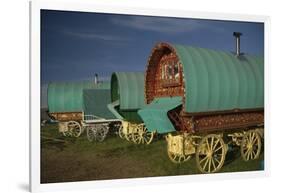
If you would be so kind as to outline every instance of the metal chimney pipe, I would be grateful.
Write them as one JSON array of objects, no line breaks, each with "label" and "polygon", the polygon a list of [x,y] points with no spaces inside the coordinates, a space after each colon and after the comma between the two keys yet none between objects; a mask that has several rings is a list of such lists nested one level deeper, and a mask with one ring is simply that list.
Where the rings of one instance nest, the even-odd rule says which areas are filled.
[{"label": "metal chimney pipe", "polygon": [[98,74],[96,72],[94,78],[94,83],[97,84],[98,84]]},{"label": "metal chimney pipe", "polygon": [[241,52],[240,51],[240,36],[243,34],[239,32],[233,32],[233,36],[235,37],[236,45],[236,56],[240,56]]}]

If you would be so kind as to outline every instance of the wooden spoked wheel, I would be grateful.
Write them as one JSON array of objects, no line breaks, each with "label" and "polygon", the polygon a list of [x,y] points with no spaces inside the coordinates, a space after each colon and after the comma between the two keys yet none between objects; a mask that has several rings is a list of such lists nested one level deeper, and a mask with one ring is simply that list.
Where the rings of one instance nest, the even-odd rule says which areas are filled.
[{"label": "wooden spoked wheel", "polygon": [[241,146],[241,155],[244,161],[248,161],[251,160],[256,159],[259,157],[261,150],[261,138],[257,131],[250,130],[245,133],[242,139]]},{"label": "wooden spoked wheel", "polygon": [[68,131],[69,131],[71,136],[78,137],[81,135],[82,131],[81,125],[77,122],[75,121],[70,121],[67,123]]},{"label": "wooden spoked wheel", "polygon": [[133,133],[130,132],[129,134],[128,131],[126,135],[125,133],[125,139],[128,141],[133,141]]},{"label": "wooden spoked wheel", "polygon": [[178,163],[176,164],[182,163],[188,161],[191,157],[191,155],[177,154],[176,154],[172,152],[168,151],[168,156],[170,160],[174,163]]},{"label": "wooden spoked wheel", "polygon": [[154,132],[149,132],[146,127],[142,124],[140,125],[139,125],[136,131],[136,132],[133,133],[132,138],[133,142],[137,144],[150,144],[152,141],[154,136]]},{"label": "wooden spoked wheel", "polygon": [[120,124],[120,126],[118,130],[118,134],[121,139],[124,139],[125,138],[125,134],[123,130],[124,129],[122,124]]},{"label": "wooden spoked wheel", "polygon": [[204,173],[212,173],[216,172],[223,166],[227,149],[223,140],[219,135],[214,134],[210,134],[210,135],[205,136],[200,142],[197,148],[196,154],[196,158],[197,166],[200,171]]},{"label": "wooden spoked wheel", "polygon": [[96,133],[95,137],[96,141],[102,142],[105,138],[108,132],[108,128],[104,125],[96,125],[98,126],[94,129],[96,129]]},{"label": "wooden spoked wheel", "polygon": [[[187,147],[188,143],[189,142],[185,139],[187,138],[182,138],[181,136],[177,136],[173,137],[168,135],[166,138],[168,140],[168,144],[167,151],[169,159],[174,163],[178,164],[181,163],[188,161],[191,158],[192,154],[185,152],[185,148]],[[170,140],[172,139],[182,139],[180,140]]]},{"label": "wooden spoked wheel", "polygon": [[72,135],[70,131],[63,131],[62,134],[66,137],[71,137]]},{"label": "wooden spoked wheel", "polygon": [[133,141],[133,133],[129,131],[130,127],[131,127],[129,123],[128,125],[124,124],[126,125],[125,128],[123,124],[121,124],[118,131],[118,134],[121,139],[126,139],[128,141]]},{"label": "wooden spoked wheel", "polygon": [[87,137],[89,141],[91,141],[95,140],[99,142],[103,141],[105,138],[108,132],[108,127],[106,125],[98,124],[96,125],[95,125],[87,127]]},{"label": "wooden spoked wheel", "polygon": [[91,127],[87,127],[86,132],[87,130],[87,138],[91,143],[95,138],[95,132],[93,128]]}]

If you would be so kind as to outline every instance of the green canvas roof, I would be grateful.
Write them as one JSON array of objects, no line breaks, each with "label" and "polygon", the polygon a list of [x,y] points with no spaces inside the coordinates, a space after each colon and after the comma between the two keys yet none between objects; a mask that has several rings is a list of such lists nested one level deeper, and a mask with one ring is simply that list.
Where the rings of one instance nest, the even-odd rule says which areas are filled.
[{"label": "green canvas roof", "polygon": [[161,134],[162,133],[166,133],[171,132],[176,130],[168,117],[167,113],[171,110],[182,104],[182,98],[180,97],[164,97],[162,98],[156,98],[148,105],[138,111],[138,113],[141,117],[147,128],[150,132],[156,131]]},{"label": "green canvas roof", "polygon": [[186,98],[185,96],[185,104],[184,108],[186,112],[201,112],[218,111],[238,109],[247,109],[264,108],[264,61],[263,57],[251,56],[246,54],[238,57],[233,53],[193,47],[180,45],[172,45],[173,48],[183,65]]},{"label": "green canvas roof", "polygon": [[137,110],[144,106],[144,73],[140,72],[116,72],[112,74],[111,79],[111,101],[114,102],[118,100],[120,104],[120,109],[123,110]]},{"label": "green canvas roof", "polygon": [[102,118],[111,119],[116,117],[111,113],[107,107],[107,105],[110,101],[110,90],[108,89],[84,89],[83,92],[83,96],[84,114],[87,115],[94,115]]},{"label": "green canvas roof", "polygon": [[80,82],[56,82],[48,84],[48,89],[47,93],[48,101],[48,108],[50,113],[57,112],[82,112],[83,110],[83,90],[86,89],[110,89],[110,84],[107,82],[95,84],[94,83],[93,81],[82,81]]}]

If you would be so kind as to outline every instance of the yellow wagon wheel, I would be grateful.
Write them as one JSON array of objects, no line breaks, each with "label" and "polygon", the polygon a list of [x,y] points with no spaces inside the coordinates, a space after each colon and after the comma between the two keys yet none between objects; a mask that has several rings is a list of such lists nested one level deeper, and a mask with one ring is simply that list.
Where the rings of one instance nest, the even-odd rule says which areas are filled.
[{"label": "yellow wagon wheel", "polygon": [[259,157],[261,150],[261,138],[257,131],[250,130],[245,133],[242,139],[241,146],[241,155],[244,161],[248,161],[251,160],[256,159]]},{"label": "yellow wagon wheel", "polygon": [[128,131],[125,135],[125,138],[126,140],[131,142],[132,140],[133,142],[133,133],[129,132]]},{"label": "yellow wagon wheel", "polygon": [[225,144],[223,140],[219,135],[214,134],[210,134],[206,136],[200,141],[200,142],[197,148],[196,155],[196,160],[197,166],[200,171],[204,173],[212,173],[216,172],[223,166],[227,149]]},{"label": "yellow wagon wheel", "polygon": [[62,134],[66,137],[71,137],[72,135],[70,131],[63,131]]},{"label": "yellow wagon wheel", "polygon": [[[181,163],[188,161],[191,157],[192,156],[191,154],[187,154],[184,152],[185,150],[184,148],[187,146],[188,140],[185,139],[187,138],[183,138],[182,140],[174,140],[170,141],[169,139],[171,139],[171,134],[169,137],[169,135],[165,137],[168,141],[168,144],[167,151],[169,159],[174,163],[178,164]],[[182,141],[183,139],[185,141]],[[172,138],[174,138],[173,136]]]},{"label": "yellow wagon wheel", "polygon": [[140,124],[137,129],[136,132],[133,133],[132,138],[133,142],[139,144],[150,144],[152,142],[155,132],[149,132],[146,127],[142,124]]},{"label": "yellow wagon wheel", "polygon": [[178,154],[168,151],[168,156],[170,160],[174,163],[178,163],[176,164],[182,163],[188,161],[191,157],[191,155]]},{"label": "yellow wagon wheel", "polygon": [[75,121],[70,121],[67,123],[68,131],[70,132],[71,136],[78,137],[81,135],[82,131],[81,125],[77,122]]},{"label": "yellow wagon wheel", "polygon": [[118,134],[121,139],[124,139],[125,138],[125,134],[123,130],[124,130],[124,128],[122,124],[120,124],[120,126],[118,130]]}]

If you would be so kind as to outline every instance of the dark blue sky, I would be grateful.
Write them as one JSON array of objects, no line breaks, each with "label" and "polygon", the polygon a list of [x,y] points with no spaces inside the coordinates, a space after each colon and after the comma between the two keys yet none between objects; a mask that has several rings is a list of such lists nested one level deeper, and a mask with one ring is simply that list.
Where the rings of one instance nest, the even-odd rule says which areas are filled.
[{"label": "dark blue sky", "polygon": [[233,31],[239,31],[243,33],[241,40],[241,48],[242,52],[256,55],[263,54],[264,46],[264,25],[260,23],[234,22],[229,22],[209,20],[187,19],[157,17],[137,16],[108,14],[102,14],[43,10],[41,13],[41,75],[43,85],[51,81],[66,81],[92,79],[96,72],[99,76],[106,79],[115,71],[144,71],[151,50],[155,44],[161,41],[229,51],[234,51],[235,47],[234,38],[232,35]]}]

